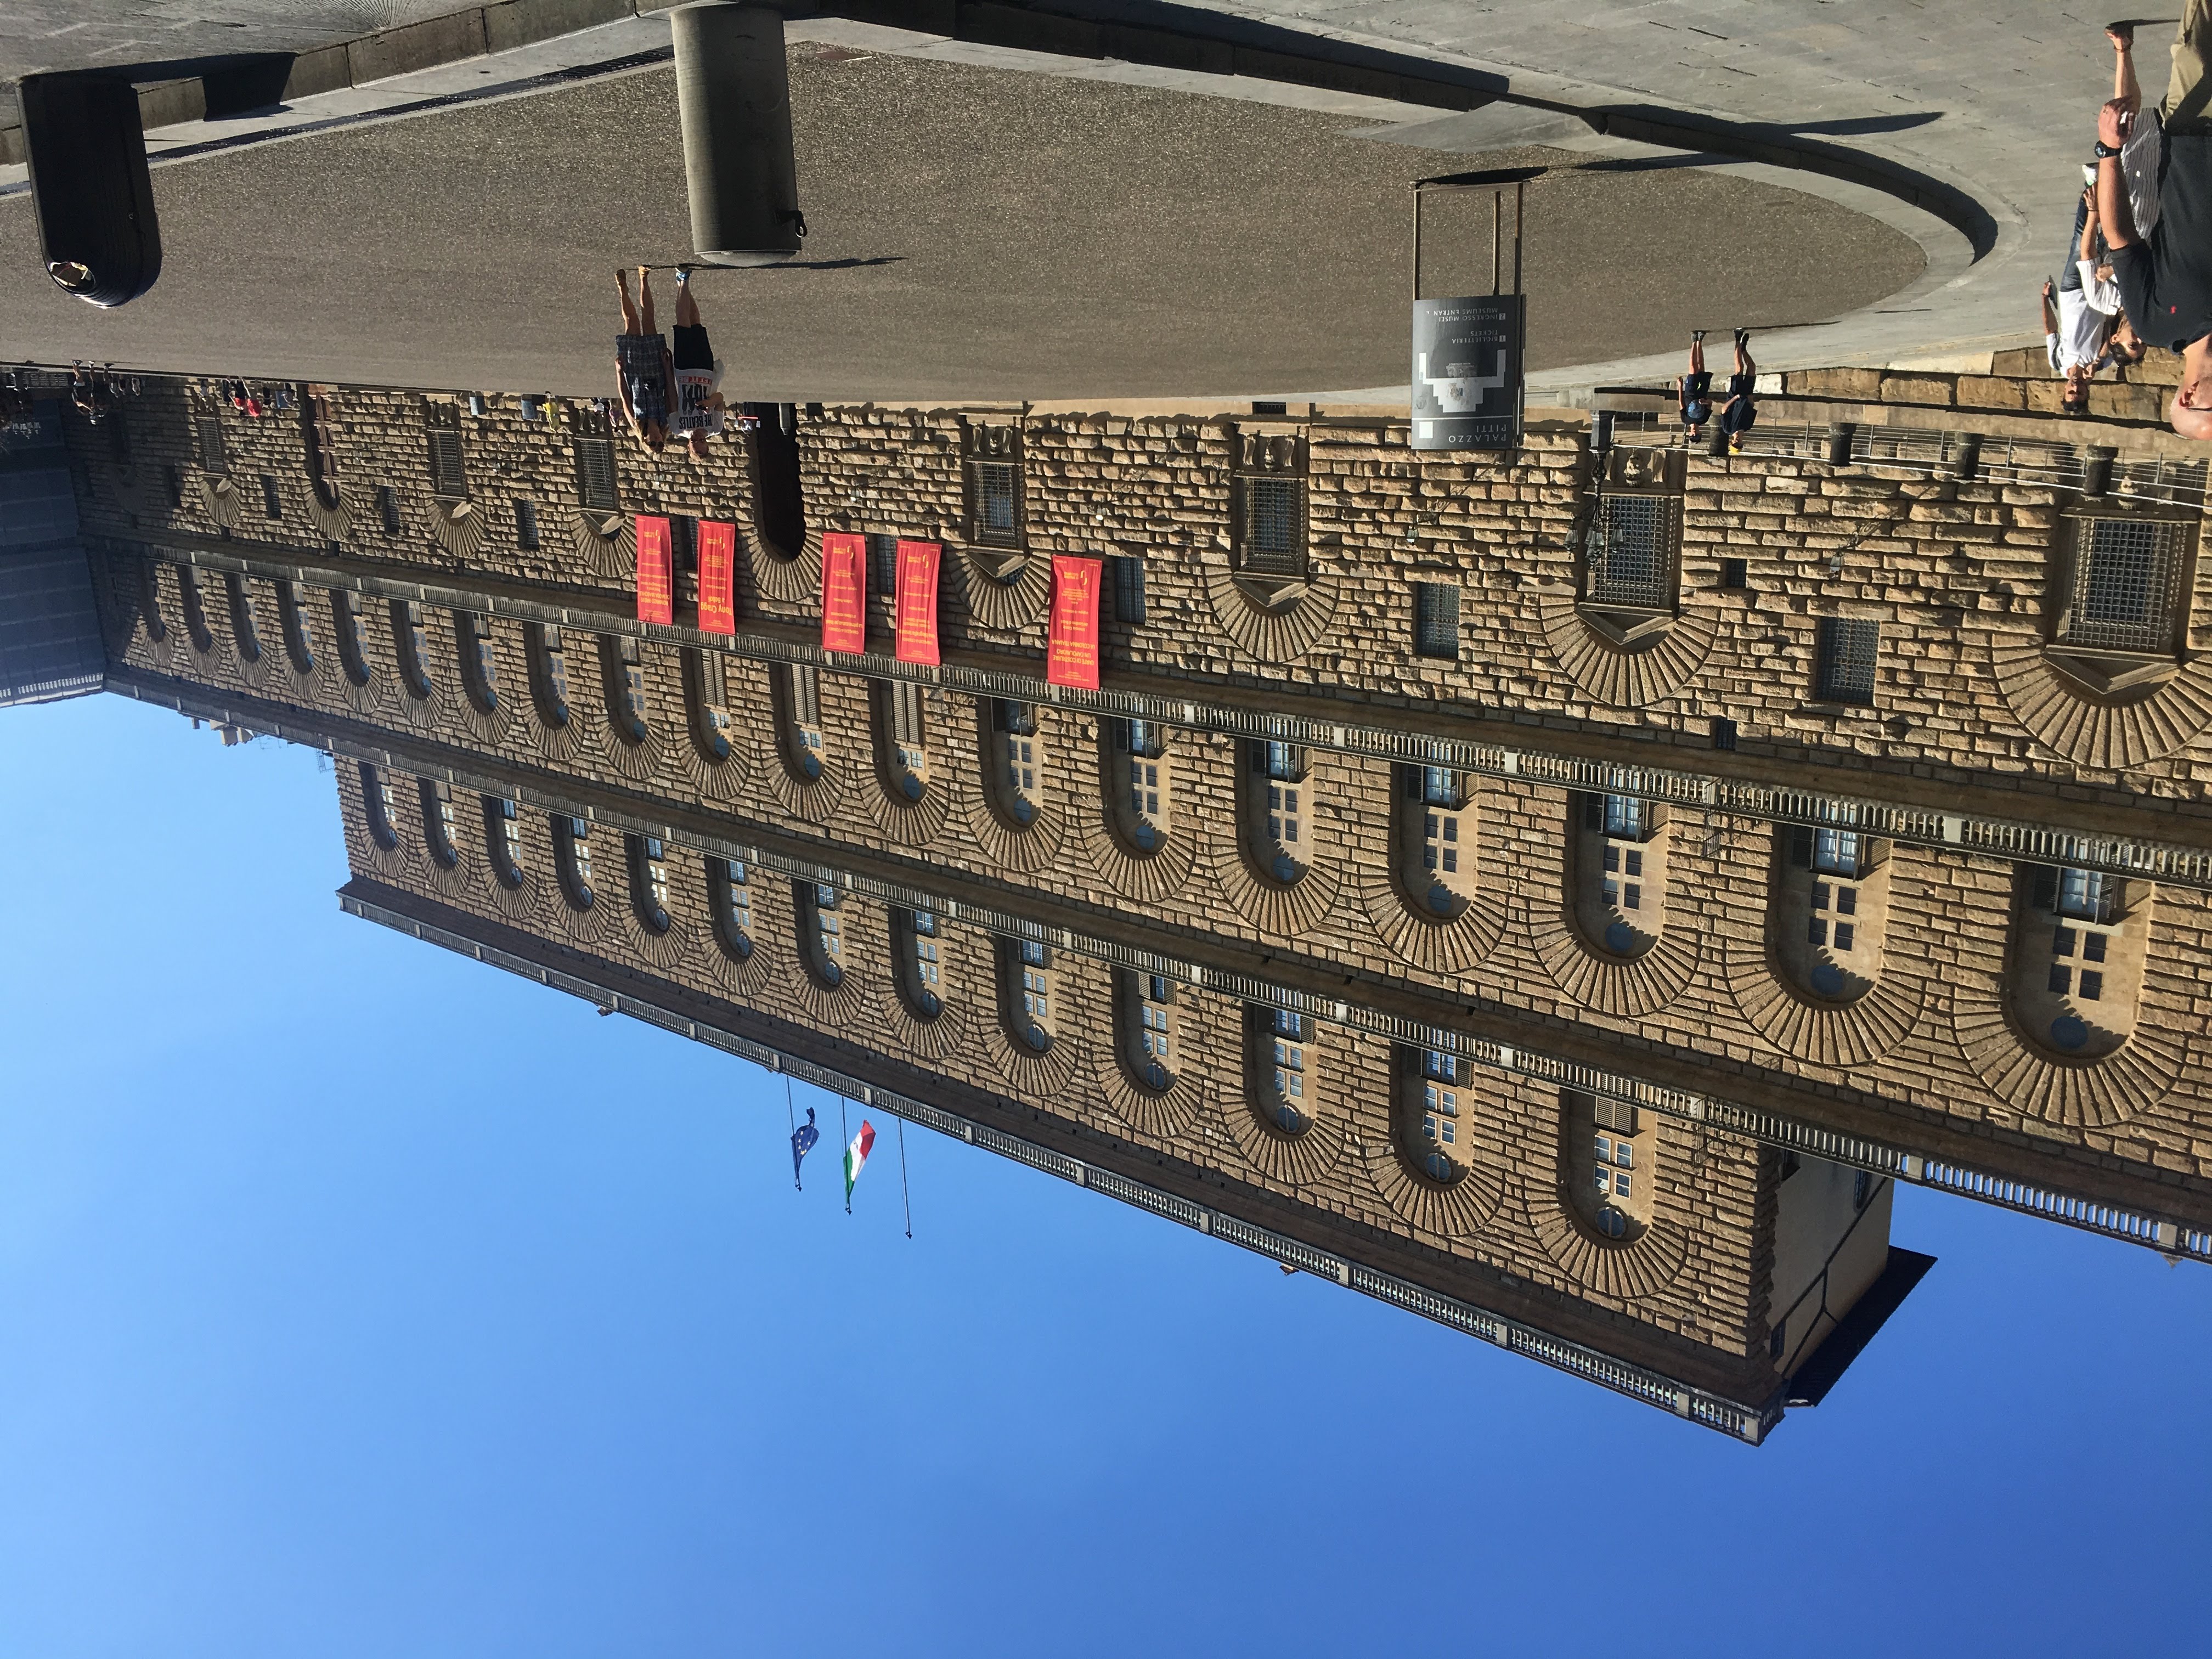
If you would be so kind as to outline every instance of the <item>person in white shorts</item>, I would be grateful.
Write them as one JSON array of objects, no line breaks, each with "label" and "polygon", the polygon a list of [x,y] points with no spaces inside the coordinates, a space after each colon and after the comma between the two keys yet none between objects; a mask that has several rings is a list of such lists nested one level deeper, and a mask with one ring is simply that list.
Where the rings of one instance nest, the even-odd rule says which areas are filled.
[{"label": "person in white shorts", "polygon": [[726,406],[720,388],[725,369],[714,354],[690,286],[691,269],[680,266],[678,277],[678,307],[672,354],[674,404],[669,422],[672,432],[681,434],[695,459],[707,459],[708,439],[726,430]]}]

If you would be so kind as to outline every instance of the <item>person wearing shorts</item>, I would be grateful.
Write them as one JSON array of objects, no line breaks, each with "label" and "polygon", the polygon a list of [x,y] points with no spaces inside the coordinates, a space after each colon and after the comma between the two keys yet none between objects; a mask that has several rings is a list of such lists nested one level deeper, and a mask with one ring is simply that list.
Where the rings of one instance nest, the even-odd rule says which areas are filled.
[{"label": "person wearing shorts", "polygon": [[[2212,0],[2186,0],[2172,52],[2172,69],[2167,93],[2154,116],[2134,109],[2124,94],[2107,101],[2099,113],[2097,209],[2126,314],[2142,340],[2180,354],[2183,368],[2168,419],[2174,431],[2188,438],[2212,441]],[[2139,212],[2130,192],[2128,157],[2155,136],[2164,152],[2156,171],[2156,219],[2147,232],[2138,228],[2148,216],[2148,204]],[[2116,23],[2110,31],[2117,49],[2131,42],[2132,26]]]},{"label": "person wearing shorts", "polygon": [[674,395],[669,428],[682,435],[694,458],[708,459],[708,440],[726,429],[726,405],[719,388],[724,369],[715,359],[691,289],[690,267],[679,267],[678,313],[673,336],[671,383]]},{"label": "person wearing shorts", "polygon": [[1748,349],[1748,329],[1738,328],[1735,332],[1735,363],[1728,389],[1728,399],[1720,413],[1720,424],[1732,453],[1742,451],[1746,435],[1755,423],[1756,366]]},{"label": "person wearing shorts", "polygon": [[1695,440],[1699,434],[1701,427],[1711,414],[1711,377],[1705,368],[1703,347],[1705,331],[1699,330],[1692,332],[1689,362],[1689,372],[1679,379],[1678,400],[1689,439]]},{"label": "person wearing shorts", "polygon": [[634,307],[625,271],[617,270],[623,328],[616,343],[619,396],[624,415],[641,441],[655,453],[664,450],[669,431],[671,371],[667,347],[655,327],[649,268],[639,266],[640,304]]}]

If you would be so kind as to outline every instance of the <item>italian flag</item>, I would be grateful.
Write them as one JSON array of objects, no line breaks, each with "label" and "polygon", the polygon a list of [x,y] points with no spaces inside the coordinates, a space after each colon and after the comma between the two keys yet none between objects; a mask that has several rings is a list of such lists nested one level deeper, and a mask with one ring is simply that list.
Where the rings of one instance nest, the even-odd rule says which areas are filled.
[{"label": "italian flag", "polygon": [[847,1149],[844,1159],[845,1198],[848,1208],[854,1187],[872,1151],[875,1138],[872,1124],[864,1118],[861,1127]]}]

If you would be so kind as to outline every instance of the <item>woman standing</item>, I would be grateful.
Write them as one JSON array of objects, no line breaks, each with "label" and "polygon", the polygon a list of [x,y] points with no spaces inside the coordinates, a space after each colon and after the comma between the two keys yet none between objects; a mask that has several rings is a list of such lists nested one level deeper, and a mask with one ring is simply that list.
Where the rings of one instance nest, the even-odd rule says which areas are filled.
[{"label": "woman standing", "polygon": [[656,329],[649,267],[638,267],[641,308],[633,303],[625,271],[617,270],[623,328],[616,343],[619,393],[623,412],[641,441],[656,454],[664,450],[667,441],[672,368],[666,345]]}]

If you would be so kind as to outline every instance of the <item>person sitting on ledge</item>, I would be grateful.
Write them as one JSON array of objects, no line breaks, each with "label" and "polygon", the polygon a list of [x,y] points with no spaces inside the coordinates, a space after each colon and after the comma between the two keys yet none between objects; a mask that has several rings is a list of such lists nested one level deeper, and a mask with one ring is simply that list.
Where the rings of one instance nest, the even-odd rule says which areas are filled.
[{"label": "person sitting on ledge", "polygon": [[1755,422],[1756,366],[1748,349],[1749,329],[1739,328],[1735,332],[1735,367],[1728,386],[1729,397],[1720,413],[1720,424],[1731,453],[1741,453],[1747,435]]},{"label": "person sitting on ledge", "polygon": [[649,267],[638,267],[641,309],[633,305],[625,271],[617,270],[623,328],[617,341],[619,395],[624,415],[641,441],[655,453],[664,451],[667,441],[672,372],[668,350],[655,326]]},{"label": "person sitting on ledge", "polygon": [[[2212,98],[2212,0],[2187,0],[2172,51],[2172,70],[2166,96],[2154,114],[2139,118],[2124,96],[2107,100],[2099,114],[2097,210],[2127,315],[2143,340],[2182,355],[2182,375],[2170,410],[2170,425],[2184,437],[2212,441],[2212,118],[2207,118],[2207,98]],[[2157,219],[2146,235],[2139,232],[2120,155],[2140,122],[2157,121],[2166,152],[2157,175]]]},{"label": "person sitting on ledge", "polygon": [[1706,371],[1703,349],[1704,330],[1692,331],[1688,373],[1680,378],[1678,397],[1687,438],[1694,441],[1700,434],[1702,425],[1711,415],[1711,375]]}]

